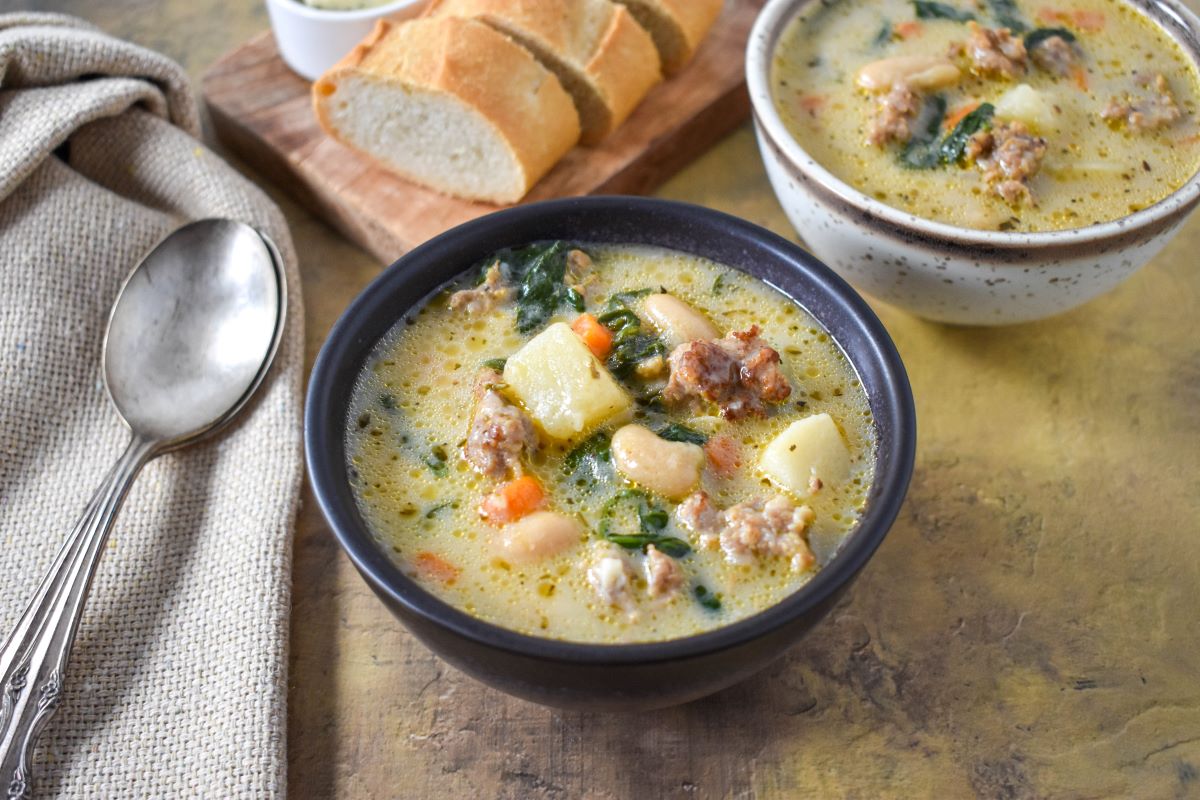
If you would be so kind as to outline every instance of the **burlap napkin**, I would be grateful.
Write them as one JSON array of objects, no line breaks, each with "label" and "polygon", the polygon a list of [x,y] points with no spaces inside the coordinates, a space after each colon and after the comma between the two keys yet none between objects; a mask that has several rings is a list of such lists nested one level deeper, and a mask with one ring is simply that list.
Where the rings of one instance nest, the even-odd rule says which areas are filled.
[{"label": "burlap napkin", "polygon": [[97,576],[68,673],[63,704],[41,740],[37,795],[104,798],[261,797],[282,793],[285,779],[285,682],[289,600],[290,534],[301,478],[301,310],[295,257],[285,221],[267,197],[200,144],[197,107],[181,68],[160,55],[111,38],[73,18],[38,14],[0,15],[0,534],[0,636],[6,635],[61,543],[128,437],[106,397],[99,367],[106,316],[125,275],[159,239],[186,220],[216,215],[241,219],[270,234],[285,256],[290,284],[289,324],[273,373],[239,424],[211,443],[161,458],[148,466],[128,498]]}]

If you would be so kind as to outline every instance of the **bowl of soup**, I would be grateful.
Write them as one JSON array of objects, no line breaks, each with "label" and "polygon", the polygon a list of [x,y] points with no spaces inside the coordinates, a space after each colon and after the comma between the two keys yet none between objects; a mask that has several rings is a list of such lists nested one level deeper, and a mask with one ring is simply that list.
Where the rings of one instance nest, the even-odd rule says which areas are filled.
[{"label": "bowl of soup", "polygon": [[749,222],[699,207],[640,197],[564,199],[502,211],[462,225],[404,255],[360,295],[339,319],[317,359],[309,387],[305,421],[307,463],[316,498],[341,545],[371,587],[413,634],[453,666],[501,690],[548,705],[610,710],[664,707],[698,698],[746,678],[782,654],[826,613],[881,542],[899,510],[911,473],[916,439],[913,401],[903,366],[884,328],[860,296],[812,255]]},{"label": "bowl of soup", "polygon": [[931,319],[964,324],[1005,324],[1039,319],[1073,308],[1118,285],[1162,249],[1200,199],[1200,75],[1197,70],[1199,20],[1177,0],[769,0],[755,24],[748,47],[747,72],[757,136],[770,181],[788,217],[813,252],[862,291]]}]

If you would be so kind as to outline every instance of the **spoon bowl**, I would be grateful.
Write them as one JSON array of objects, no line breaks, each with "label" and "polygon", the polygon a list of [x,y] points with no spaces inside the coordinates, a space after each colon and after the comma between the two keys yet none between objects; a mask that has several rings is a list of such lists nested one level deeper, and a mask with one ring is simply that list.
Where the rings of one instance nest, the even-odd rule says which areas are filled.
[{"label": "spoon bowl", "polygon": [[181,446],[207,433],[238,412],[257,386],[279,343],[285,298],[279,258],[272,245],[249,226],[231,220],[209,219],[185,225],[161,242],[128,278],[111,313],[103,358],[105,382],[114,405],[135,434],[160,441],[163,446]]}]

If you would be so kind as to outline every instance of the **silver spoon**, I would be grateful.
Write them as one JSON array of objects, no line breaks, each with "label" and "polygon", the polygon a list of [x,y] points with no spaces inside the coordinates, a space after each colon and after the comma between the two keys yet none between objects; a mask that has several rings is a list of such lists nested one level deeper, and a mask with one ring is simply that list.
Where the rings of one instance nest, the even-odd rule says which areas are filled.
[{"label": "silver spoon", "polygon": [[32,795],[31,756],[39,734],[59,703],[66,666],[94,573],[120,506],[142,466],[167,451],[194,443],[225,425],[244,407],[265,376],[281,339],[286,306],[286,281],[280,257],[271,241],[249,226],[229,220],[212,219],[190,223],[168,236],[141,262],[126,281],[111,313],[103,351],[103,371],[110,398],[133,434],[128,447],[103,482],[64,545],[0,653],[0,788],[10,798],[26,798]]}]

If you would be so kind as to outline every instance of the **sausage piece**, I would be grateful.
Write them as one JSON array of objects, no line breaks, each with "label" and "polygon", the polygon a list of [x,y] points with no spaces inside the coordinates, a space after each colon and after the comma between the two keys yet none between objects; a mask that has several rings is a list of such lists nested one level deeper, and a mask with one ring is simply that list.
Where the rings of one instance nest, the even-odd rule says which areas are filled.
[{"label": "sausage piece", "polygon": [[494,370],[486,369],[481,371],[476,380],[476,405],[464,450],[465,459],[482,475],[494,478],[503,478],[511,473],[521,474],[521,454],[536,447],[536,434],[531,420],[522,410],[510,403],[494,387],[504,381],[502,375]]},{"label": "sausage piece", "polygon": [[974,160],[978,168],[982,171],[984,180],[1010,205],[1035,204],[1027,183],[1039,170],[1047,151],[1046,139],[1032,135],[1024,123],[1013,121],[996,124],[990,131],[980,131],[969,138],[965,151],[968,158]]},{"label": "sausage piece", "polygon": [[781,360],[778,352],[768,346],[758,335],[759,327],[753,326],[745,331],[736,331],[715,342],[695,341],[677,347],[669,356],[670,378],[663,394],[664,401],[675,405],[715,403],[723,416],[731,420],[754,416],[766,416],[765,403],[780,403],[790,395],[791,387],[779,366]]},{"label": "sausage piece", "polygon": [[807,505],[798,505],[785,495],[779,494],[769,498],[759,497],[734,505],[722,512],[715,508],[705,493],[698,491],[676,509],[678,521],[697,535],[700,547],[709,549],[719,546],[728,562],[734,564],[749,564],[762,557],[779,557],[788,559],[791,570],[799,572],[809,569],[816,562],[807,542],[806,531],[816,515]]},{"label": "sausage piece", "polygon": [[976,71],[982,75],[1014,78],[1024,74],[1027,68],[1027,54],[1024,43],[1019,37],[1014,37],[1007,28],[993,29],[984,27],[971,20],[968,24],[971,31],[966,48]]}]

